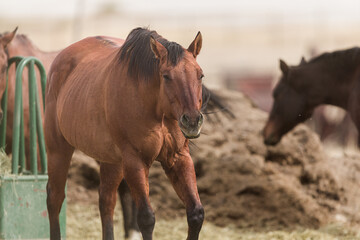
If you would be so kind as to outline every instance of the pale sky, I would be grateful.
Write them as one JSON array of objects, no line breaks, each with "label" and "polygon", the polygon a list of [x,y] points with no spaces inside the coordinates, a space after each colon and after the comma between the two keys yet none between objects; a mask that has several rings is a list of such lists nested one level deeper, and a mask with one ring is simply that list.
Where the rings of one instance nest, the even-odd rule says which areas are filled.
[{"label": "pale sky", "polygon": [[334,23],[343,24],[356,22],[360,23],[360,0],[294,0],[223,0],[219,1],[203,0],[183,0],[179,1],[163,0],[2,0],[0,3],[0,18],[17,18],[21,17],[42,18],[61,18],[74,17],[76,11],[76,7],[81,3],[83,7],[82,11],[86,14],[93,14],[98,11],[101,5],[110,4],[117,10],[122,13],[133,15],[164,16],[175,17],[179,18],[189,16],[197,16],[200,18],[208,18],[212,16],[220,16],[236,18],[250,18],[245,23],[263,23],[270,16],[272,16],[286,22],[298,22],[325,21],[328,23]]}]

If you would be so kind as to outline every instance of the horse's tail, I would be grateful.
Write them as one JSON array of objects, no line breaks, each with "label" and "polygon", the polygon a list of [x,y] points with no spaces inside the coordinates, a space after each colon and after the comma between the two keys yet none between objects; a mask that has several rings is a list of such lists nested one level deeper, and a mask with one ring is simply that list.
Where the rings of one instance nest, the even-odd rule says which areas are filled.
[{"label": "horse's tail", "polygon": [[219,121],[218,114],[216,113],[220,113],[224,115],[228,118],[234,119],[235,117],[234,113],[232,112],[230,108],[226,103],[225,99],[215,93],[207,88],[207,87],[203,85],[202,88],[202,100],[203,104],[201,109],[204,114],[209,115],[208,118],[209,118],[211,122],[213,119],[211,115],[211,114],[215,114],[216,118],[216,121]]}]

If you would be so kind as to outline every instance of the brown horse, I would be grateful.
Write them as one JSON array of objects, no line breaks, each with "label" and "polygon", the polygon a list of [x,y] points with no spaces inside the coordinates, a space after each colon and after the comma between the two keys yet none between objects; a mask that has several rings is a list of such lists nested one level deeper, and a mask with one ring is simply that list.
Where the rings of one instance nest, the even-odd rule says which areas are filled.
[{"label": "brown horse", "polygon": [[103,232],[103,239],[113,239],[113,213],[116,200],[116,190],[124,177],[127,181],[138,210],[138,224],[144,240],[151,239],[155,221],[154,213],[150,205],[148,176],[150,167],[155,159],[161,163],[176,192],[185,205],[189,227],[188,232],[188,239],[197,239],[204,219],[204,212],[198,194],[193,163],[189,153],[189,139],[199,137],[204,115],[200,112],[202,104],[202,83],[203,73],[196,60],[202,45],[202,38],[200,32],[186,50],[176,43],[167,41],[154,31],[138,28],[133,30],[125,40],[107,37],[90,37],[76,43],[63,50],[55,59],[50,70],[46,92],[45,117],[45,136],[49,162],[48,167],[49,179],[47,187],[48,196],[47,201],[49,215],[51,239],[60,239],[59,214],[64,197],[64,190],[71,157],[75,148],[100,161],[100,174],[99,203]]},{"label": "brown horse", "polygon": [[[20,34],[16,34],[17,28],[14,31],[0,34],[0,97],[3,93],[6,85],[6,70],[8,66],[8,59],[15,56],[36,56],[42,63],[46,72],[48,72],[53,61],[59,51],[50,52],[46,52],[39,49],[33,44],[27,36]],[[136,221],[136,212],[133,201],[131,199],[130,192],[124,180],[118,190],[123,211],[125,237],[129,237],[131,229],[132,230],[138,231],[138,227]],[[9,76],[8,89],[8,104],[7,115],[6,138],[6,152],[11,154],[12,146],[12,130],[14,110],[15,94],[15,65],[12,65],[8,72]],[[28,87],[28,74],[25,72],[23,76],[23,93],[24,123],[25,151],[26,159],[29,160],[29,120]],[[40,95],[42,92],[40,88],[40,82],[38,81],[38,89]],[[2,116],[2,111],[0,108],[0,120]],[[42,105],[42,96],[40,98],[41,103]],[[37,71],[38,79],[39,80],[39,74]],[[26,166],[30,166],[28,162]]]},{"label": "brown horse", "polygon": [[[47,73],[51,64],[55,57],[59,52],[46,52],[37,48],[26,35],[22,35],[16,34],[17,28],[12,32],[8,32],[0,35],[0,71],[0,97],[5,89],[5,80],[6,74],[5,70],[7,67],[8,59],[15,56],[35,56],[40,59]],[[130,236],[131,231],[139,231],[137,224],[136,217],[137,210],[134,203],[131,198],[129,189],[125,181],[122,181],[118,189],[121,204],[123,212],[125,238]],[[12,135],[12,131],[14,103],[15,73],[15,66],[12,66],[9,70],[9,86],[8,117],[6,147],[7,153],[11,153]],[[207,111],[213,111],[224,110],[221,112],[229,117],[233,117],[232,112],[228,109],[220,98],[203,86],[203,92],[204,98],[208,100]],[[25,141],[27,147],[29,141],[28,118],[28,103],[24,103],[25,115]],[[23,80],[24,96],[24,101],[29,101],[27,95],[28,93],[28,75],[24,73]],[[26,149],[26,158],[29,159],[29,152],[28,147]],[[213,118],[209,118],[213,122],[214,122]],[[0,116],[2,112],[0,108]],[[216,114],[214,118],[218,118]],[[41,94],[40,88],[39,93]]]},{"label": "brown horse", "polygon": [[298,124],[311,117],[313,112],[316,107],[322,104],[328,104],[340,107],[347,110],[359,131],[360,127],[360,48],[352,48],[350,49],[326,53],[314,58],[307,62],[303,59],[298,66],[289,67],[284,61],[280,60],[280,68],[282,72],[282,76],[273,92],[274,103],[270,115],[263,132],[265,144],[271,145],[275,145],[281,140],[282,136]]}]

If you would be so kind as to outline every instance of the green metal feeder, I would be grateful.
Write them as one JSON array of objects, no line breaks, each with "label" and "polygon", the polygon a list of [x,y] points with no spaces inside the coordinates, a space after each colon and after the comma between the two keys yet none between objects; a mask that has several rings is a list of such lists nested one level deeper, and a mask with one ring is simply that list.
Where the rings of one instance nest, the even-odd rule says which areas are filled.
[{"label": "green metal feeder", "polygon": [[[0,239],[48,239],[50,235],[49,232],[49,225],[46,201],[46,185],[48,180],[47,171],[47,163],[45,145],[41,116],[41,111],[39,103],[39,95],[36,81],[35,66],[38,68],[41,76],[41,84],[43,103],[45,94],[46,74],[45,70],[40,61],[33,57],[14,57],[9,60],[9,68],[14,62],[16,66],[15,106],[14,113],[12,148],[12,167],[11,174],[0,174]],[[24,129],[23,117],[22,80],[24,67],[28,67],[29,81],[30,147],[30,166],[27,166],[31,171],[26,170],[25,158]],[[1,106],[3,110],[3,119],[0,126],[0,147],[4,149],[6,136],[7,100],[8,77],[6,78],[6,89],[2,99]],[[60,221],[61,235],[66,237],[66,201],[64,201],[60,215]],[[37,158],[37,148],[39,150],[41,169],[38,173]]]}]

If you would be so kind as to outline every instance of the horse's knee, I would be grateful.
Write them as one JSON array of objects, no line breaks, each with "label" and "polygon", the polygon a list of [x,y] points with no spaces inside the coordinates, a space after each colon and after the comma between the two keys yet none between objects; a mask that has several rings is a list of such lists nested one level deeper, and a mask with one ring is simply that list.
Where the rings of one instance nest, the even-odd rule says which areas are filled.
[{"label": "horse's knee", "polygon": [[189,226],[197,228],[202,226],[202,224],[204,220],[204,208],[201,206],[203,205],[196,205],[195,207],[188,211],[187,212],[187,218]]},{"label": "horse's knee", "polygon": [[116,188],[114,192],[104,191],[100,186],[99,191],[99,206],[100,212],[107,213],[107,212],[111,212],[114,210],[116,202]]},{"label": "horse's knee", "polygon": [[146,231],[147,232],[152,232],[155,224],[155,216],[151,208],[147,207],[145,208],[139,209],[137,216],[137,221],[140,231],[142,232]]}]

